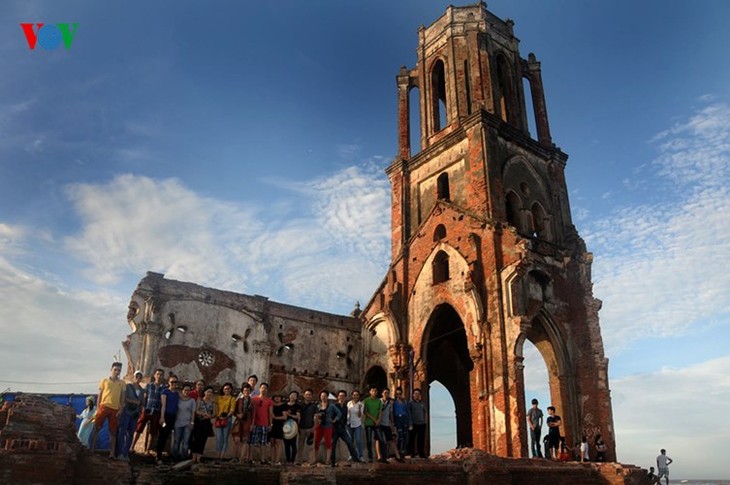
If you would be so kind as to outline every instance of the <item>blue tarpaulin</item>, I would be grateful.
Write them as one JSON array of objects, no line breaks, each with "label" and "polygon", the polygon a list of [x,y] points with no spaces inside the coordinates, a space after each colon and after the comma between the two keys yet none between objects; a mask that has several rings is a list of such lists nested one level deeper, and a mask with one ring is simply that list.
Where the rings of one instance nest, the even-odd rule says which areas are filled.
[{"label": "blue tarpaulin", "polygon": [[[86,404],[86,398],[90,395],[84,394],[38,394],[56,403],[63,405],[70,406],[74,411],[77,416],[82,412]],[[98,435],[96,450],[109,450],[109,440],[108,423],[106,420]],[[8,392],[1,395],[2,400],[11,402],[15,400],[17,395],[21,393]],[[77,418],[75,424],[77,432],[81,420]],[[96,394],[93,399],[96,401]]]}]

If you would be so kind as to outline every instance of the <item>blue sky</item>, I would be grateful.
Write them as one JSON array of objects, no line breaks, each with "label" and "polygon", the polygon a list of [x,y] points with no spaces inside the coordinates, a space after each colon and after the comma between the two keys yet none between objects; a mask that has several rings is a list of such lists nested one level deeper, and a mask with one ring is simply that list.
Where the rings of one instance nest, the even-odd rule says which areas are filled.
[{"label": "blue sky", "polygon": [[[396,73],[401,65],[414,66],[418,25],[430,23],[444,12],[447,2],[405,1],[282,1],[274,2],[3,2],[0,6],[0,228],[0,346],[1,388],[38,391],[92,392],[129,329],[125,321],[127,300],[145,271],[333,312],[349,312],[356,300],[367,301],[385,273],[389,258],[389,185],[383,171],[396,153]],[[730,399],[730,273],[726,268],[730,255],[730,66],[728,62],[730,3],[721,0],[584,2],[577,0],[538,2],[494,0],[488,6],[497,16],[514,19],[523,57],[534,51],[541,63],[553,139],[570,157],[566,173],[575,223],[594,255],[594,294],[604,302],[600,315],[610,371],[619,460],[649,467],[662,446],[675,461],[673,478],[729,478],[720,442],[730,437],[730,425],[721,413]],[[79,23],[71,49],[29,51],[20,22]],[[543,365],[534,353],[527,361],[529,395],[546,395]]]}]

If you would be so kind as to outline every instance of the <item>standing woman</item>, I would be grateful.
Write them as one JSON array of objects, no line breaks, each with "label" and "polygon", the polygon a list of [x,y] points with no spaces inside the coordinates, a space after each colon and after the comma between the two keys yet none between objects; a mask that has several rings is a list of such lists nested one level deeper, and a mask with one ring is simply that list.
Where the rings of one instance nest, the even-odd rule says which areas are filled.
[{"label": "standing woman", "polygon": [[362,430],[362,421],[364,412],[364,408],[363,404],[360,400],[360,394],[358,390],[353,390],[351,394],[351,399],[347,404],[348,413],[347,420],[349,430],[353,440],[353,443],[358,451],[360,460],[364,462]]},{"label": "standing woman", "polygon": [[82,412],[76,417],[82,420],[81,421],[77,436],[83,445],[88,448],[90,447],[90,440],[92,432],[94,428],[94,417],[96,410],[95,402],[93,396],[88,396],[86,399],[86,406]]},{"label": "standing woman", "polygon": [[236,412],[235,410],[236,421],[233,426],[232,432],[236,449],[236,457],[234,461],[238,460],[244,462],[248,462],[251,460],[248,442],[253,418],[253,407],[251,399],[251,385],[245,382],[242,387],[241,392],[236,401]]},{"label": "standing woman", "polygon": [[325,463],[330,455],[332,447],[333,423],[341,418],[341,414],[339,410],[329,402],[329,391],[325,390],[320,392],[315,415],[314,440],[314,447],[312,452],[311,465],[317,464],[317,456],[322,438],[324,438],[326,451],[325,458]]},{"label": "standing woman", "polygon": [[273,422],[270,436],[272,443],[272,462],[276,465],[281,465],[281,460],[283,448],[283,426],[288,417],[285,413],[288,407],[286,402],[282,402],[283,398],[282,394],[275,394],[273,397],[274,406],[273,407]]},{"label": "standing woman", "polygon": [[215,405],[214,392],[212,386],[207,386],[203,392],[203,397],[198,400],[195,416],[195,423],[193,429],[193,439],[190,446],[194,462],[199,463],[205,450],[205,446],[209,437],[213,434],[213,428],[212,424],[215,414]]},{"label": "standing woman", "polygon": [[235,398],[232,394],[232,384],[228,382],[224,384],[221,393],[216,402],[215,414],[216,418],[214,430],[216,439],[216,450],[218,453],[218,461],[222,460],[227,450],[228,438],[232,427],[233,419],[233,414],[235,411]]},{"label": "standing woman", "polygon": [[[288,419],[292,419],[299,425],[301,418],[301,407],[298,402],[299,394],[296,390],[289,393],[289,399],[286,404],[285,413]],[[284,439],[285,458],[287,463],[294,464],[296,460],[298,436],[288,439]]]}]

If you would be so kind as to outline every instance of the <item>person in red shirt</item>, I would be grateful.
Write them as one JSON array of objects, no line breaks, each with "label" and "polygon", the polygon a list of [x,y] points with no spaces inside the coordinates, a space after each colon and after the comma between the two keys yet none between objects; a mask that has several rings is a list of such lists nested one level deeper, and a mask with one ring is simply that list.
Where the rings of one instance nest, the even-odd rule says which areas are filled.
[{"label": "person in red shirt", "polygon": [[262,383],[259,387],[259,395],[251,398],[253,409],[253,418],[249,440],[249,445],[252,447],[251,454],[253,458],[253,449],[260,448],[260,457],[261,463],[266,463],[270,457],[269,442],[269,433],[271,430],[273,422],[273,408],[274,404],[272,399],[268,397],[268,383]]}]

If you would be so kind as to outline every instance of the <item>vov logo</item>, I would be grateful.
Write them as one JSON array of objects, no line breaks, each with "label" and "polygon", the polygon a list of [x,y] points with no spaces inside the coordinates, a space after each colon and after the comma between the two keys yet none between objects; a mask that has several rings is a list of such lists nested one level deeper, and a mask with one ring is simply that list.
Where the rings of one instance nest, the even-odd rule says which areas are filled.
[{"label": "vov logo", "polygon": [[74,39],[78,25],[77,23],[70,24],[68,23],[48,24],[40,23],[21,23],[20,25],[23,31],[29,46],[30,50],[34,50],[37,44],[47,50],[55,50],[63,43],[66,49],[70,49]]}]

